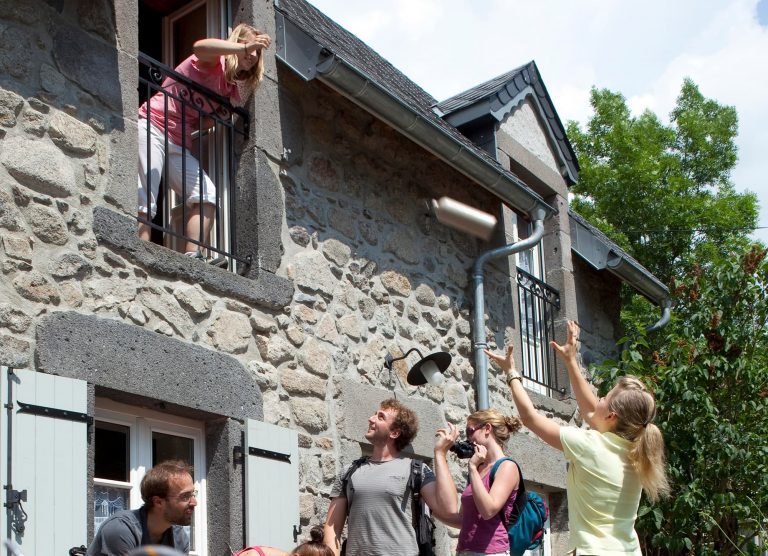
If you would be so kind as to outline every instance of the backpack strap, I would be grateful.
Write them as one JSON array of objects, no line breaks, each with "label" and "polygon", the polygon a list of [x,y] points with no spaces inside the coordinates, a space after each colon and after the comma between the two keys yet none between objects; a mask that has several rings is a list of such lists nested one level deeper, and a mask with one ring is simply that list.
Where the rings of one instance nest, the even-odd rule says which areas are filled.
[{"label": "backpack strap", "polygon": [[369,457],[365,456],[353,461],[342,478],[341,494],[347,499],[347,514],[349,514],[349,510],[352,502],[352,496],[354,493],[354,486],[349,494],[347,491],[350,479],[352,475],[358,468],[369,460]]},{"label": "backpack strap", "polygon": [[416,459],[411,459],[410,474],[407,488],[411,489],[412,503],[412,518],[414,529],[418,530],[418,525],[420,517],[421,507],[421,494],[420,492],[423,480],[422,471],[423,473],[423,465],[421,461]]},{"label": "backpack strap", "polygon": [[505,461],[512,461],[517,467],[519,475],[519,482],[515,499],[509,523],[508,524],[503,511],[499,512],[502,521],[507,528],[516,522],[523,510],[527,500],[527,494],[524,483],[522,471],[519,464],[511,458],[507,457],[503,457],[496,461],[491,469],[489,487],[492,486],[496,472],[500,466]]}]

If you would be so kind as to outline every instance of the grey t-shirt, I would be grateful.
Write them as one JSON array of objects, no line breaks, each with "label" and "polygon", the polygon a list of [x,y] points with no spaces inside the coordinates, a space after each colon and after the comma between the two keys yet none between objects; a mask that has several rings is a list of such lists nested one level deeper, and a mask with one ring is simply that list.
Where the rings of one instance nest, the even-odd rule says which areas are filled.
[{"label": "grey t-shirt", "polygon": [[[407,486],[410,475],[411,458],[400,457],[384,462],[366,461],[350,476],[346,494],[341,493],[342,481],[347,469],[338,476],[331,492],[331,497],[345,496],[348,501],[348,519],[347,556],[418,556],[418,548],[412,521],[412,496]],[[434,481],[435,477],[430,468],[423,463],[422,470],[422,487]]]},{"label": "grey t-shirt", "polygon": [[[100,527],[88,548],[86,556],[121,556],[138,547],[152,544],[147,527],[147,517],[145,508],[135,510],[119,512],[105,521]],[[189,554],[189,538],[183,527],[174,525],[165,531],[159,544],[171,547],[184,553]]]}]

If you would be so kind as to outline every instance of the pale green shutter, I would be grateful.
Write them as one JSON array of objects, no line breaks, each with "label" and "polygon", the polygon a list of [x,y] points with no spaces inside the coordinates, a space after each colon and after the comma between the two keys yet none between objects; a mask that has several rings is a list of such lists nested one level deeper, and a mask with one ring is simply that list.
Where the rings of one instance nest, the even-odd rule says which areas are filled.
[{"label": "pale green shutter", "polygon": [[[26,500],[20,503],[27,516],[23,532],[14,531],[9,519],[10,510],[6,509],[0,527],[2,538],[10,538],[18,544],[25,555],[66,555],[71,547],[87,543],[87,457],[87,423],[82,419],[87,412],[87,384],[83,381],[26,370],[9,370],[2,367],[0,375],[0,397],[3,405],[0,423],[0,480],[4,486],[8,484],[9,456],[12,487],[15,491],[26,491]],[[10,401],[12,405],[10,414],[6,406]],[[7,493],[4,489],[2,496],[5,503]],[[38,406],[29,408],[25,412],[24,405]]]},{"label": "pale green shutter", "polygon": [[246,540],[247,546],[256,545],[272,546],[288,551],[295,545],[293,533],[294,527],[299,528],[299,470],[298,433],[293,430],[248,419],[247,425],[245,453]]}]

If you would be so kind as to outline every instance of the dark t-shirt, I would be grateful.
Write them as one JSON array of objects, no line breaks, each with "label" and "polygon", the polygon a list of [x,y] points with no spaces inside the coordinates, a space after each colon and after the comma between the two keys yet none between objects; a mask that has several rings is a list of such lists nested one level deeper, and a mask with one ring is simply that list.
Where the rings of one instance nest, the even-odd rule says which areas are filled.
[{"label": "dark t-shirt", "polygon": [[[140,546],[154,544],[149,537],[146,509],[142,509],[121,512],[109,518],[101,525],[87,551],[86,556],[121,556]],[[171,547],[184,553],[189,554],[189,538],[183,527],[174,525],[164,532],[159,544]]]}]

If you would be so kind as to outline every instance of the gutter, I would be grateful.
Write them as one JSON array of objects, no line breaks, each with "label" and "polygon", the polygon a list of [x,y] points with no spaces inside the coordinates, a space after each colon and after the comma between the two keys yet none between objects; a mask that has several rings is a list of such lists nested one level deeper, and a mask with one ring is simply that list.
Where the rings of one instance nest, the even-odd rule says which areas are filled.
[{"label": "gutter", "polygon": [[667,325],[671,317],[672,302],[669,289],[636,260],[630,256],[582,217],[573,211],[569,211],[572,250],[597,270],[607,270],[616,276],[650,301],[661,308],[662,314],[658,321],[646,328],[646,332],[655,332]]},{"label": "gutter", "polygon": [[392,94],[357,68],[319,43],[280,12],[276,10],[277,57],[307,81],[317,79],[386,123],[506,203],[527,215],[539,210],[544,210],[545,219],[557,214],[557,210],[546,202],[512,173],[490,163],[484,158],[479,149],[466,144],[429,118]]},{"label": "gutter", "polygon": [[477,410],[484,410],[489,408],[488,372],[488,358],[484,351],[487,347],[485,329],[484,275],[483,270],[484,265],[491,260],[504,257],[508,257],[514,254],[531,248],[540,242],[544,234],[544,224],[545,212],[539,208],[532,216],[533,227],[531,235],[524,240],[487,251],[479,256],[473,267],[472,274],[472,279],[474,302],[473,327],[473,348],[475,363],[475,384],[477,395]]}]

